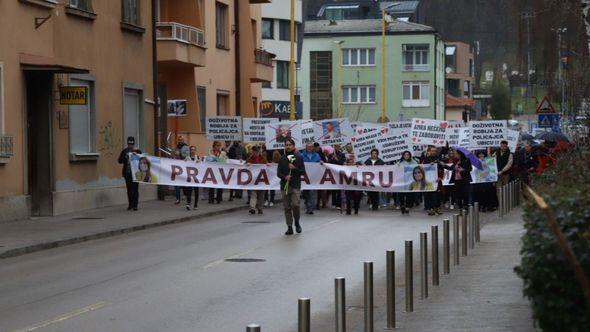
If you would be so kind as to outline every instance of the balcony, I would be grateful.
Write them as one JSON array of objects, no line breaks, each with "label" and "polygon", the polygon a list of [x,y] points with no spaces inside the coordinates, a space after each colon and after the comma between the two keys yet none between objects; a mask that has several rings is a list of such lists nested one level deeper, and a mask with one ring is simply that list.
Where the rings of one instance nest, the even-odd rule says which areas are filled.
[{"label": "balcony", "polygon": [[430,71],[430,67],[429,64],[403,64],[402,69],[402,71],[407,72],[426,72]]},{"label": "balcony", "polygon": [[205,54],[206,50],[205,43],[205,35],[203,30],[174,22],[159,22],[156,27],[157,31],[156,33],[157,43],[158,61],[164,63],[169,63],[175,65],[185,65],[201,67],[205,66]]},{"label": "balcony", "polygon": [[14,139],[13,136],[0,135],[0,158],[9,158],[13,156],[14,143]]},{"label": "balcony", "polygon": [[272,61],[275,55],[266,51],[262,49],[255,49],[255,77],[251,78],[251,82],[269,82],[273,81],[273,63]]}]

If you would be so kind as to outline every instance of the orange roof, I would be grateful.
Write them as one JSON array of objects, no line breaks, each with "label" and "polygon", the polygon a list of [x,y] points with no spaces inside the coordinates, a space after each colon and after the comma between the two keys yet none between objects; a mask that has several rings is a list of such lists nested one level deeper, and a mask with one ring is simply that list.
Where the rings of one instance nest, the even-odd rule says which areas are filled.
[{"label": "orange roof", "polygon": [[446,97],[445,103],[447,107],[462,107],[466,105],[472,107],[472,109],[475,105],[475,103],[473,99],[458,97],[457,97],[447,94]]}]

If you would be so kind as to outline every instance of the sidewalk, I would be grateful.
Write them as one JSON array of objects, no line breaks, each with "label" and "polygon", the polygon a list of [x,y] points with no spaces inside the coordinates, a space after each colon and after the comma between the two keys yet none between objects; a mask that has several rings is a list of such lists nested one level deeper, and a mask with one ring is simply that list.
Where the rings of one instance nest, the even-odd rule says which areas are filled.
[{"label": "sidewalk", "polygon": [[[229,191],[224,191],[224,201],[219,204],[208,204],[207,200],[199,200],[199,209],[187,211],[183,202],[179,205],[174,205],[173,200],[140,202],[138,211],[126,211],[127,205],[103,208],[53,217],[40,217],[0,223],[0,259],[17,256],[33,252],[131,232],[222,214],[247,209],[245,191],[244,198],[231,202],[227,201]],[[274,208],[278,208],[276,202]]]},{"label": "sidewalk", "polygon": [[[519,262],[520,238],[524,232],[521,211],[517,208],[505,220],[495,220],[486,224],[481,233],[481,242],[469,252],[469,256],[461,257],[460,266],[451,266],[451,275],[441,275],[440,286],[433,286],[429,280],[429,299],[420,300],[420,273],[414,273],[414,313],[403,313],[405,300],[397,301],[398,316],[397,325],[399,331],[536,331],[533,327],[532,312],[529,302],[522,295],[523,282],[512,270]],[[376,314],[376,327],[386,326],[386,315],[381,309]],[[397,285],[398,291],[404,288],[403,283]],[[431,271],[429,265],[429,277],[431,278]]]}]

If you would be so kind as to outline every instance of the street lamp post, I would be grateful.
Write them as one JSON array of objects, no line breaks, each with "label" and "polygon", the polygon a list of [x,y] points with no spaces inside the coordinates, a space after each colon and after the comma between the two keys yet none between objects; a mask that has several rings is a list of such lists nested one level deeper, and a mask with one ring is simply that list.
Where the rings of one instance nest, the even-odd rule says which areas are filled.
[{"label": "street lamp post", "polygon": [[339,118],[342,117],[343,113],[342,108],[342,64],[343,60],[342,51],[342,44],[345,42],[341,40],[335,40],[334,43],[338,45],[338,83],[337,87],[338,91],[337,90],[338,102],[338,112],[337,114]]},{"label": "street lamp post", "polygon": [[386,100],[387,102],[386,93],[386,36],[387,25],[392,22],[388,22],[386,10],[396,6],[400,6],[400,3],[394,3],[382,9],[382,23],[381,46],[381,115],[378,122],[385,123],[390,120],[386,117]]},{"label": "street lamp post", "polygon": [[290,73],[289,77],[290,81],[290,120],[293,121],[295,120],[295,73],[295,0],[291,0],[290,3]]},{"label": "street lamp post", "polygon": [[558,41],[557,49],[558,53],[558,82],[561,88],[561,102],[560,111],[562,115],[564,115],[565,93],[565,81],[563,78],[563,74],[561,54],[562,38],[562,34],[569,30],[566,28],[557,28],[553,30],[557,33]]}]

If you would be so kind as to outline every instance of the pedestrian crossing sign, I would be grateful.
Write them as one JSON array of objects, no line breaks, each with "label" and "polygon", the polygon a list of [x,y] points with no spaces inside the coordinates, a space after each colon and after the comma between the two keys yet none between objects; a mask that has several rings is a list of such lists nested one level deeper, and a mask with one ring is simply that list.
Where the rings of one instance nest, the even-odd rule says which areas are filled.
[{"label": "pedestrian crossing sign", "polygon": [[549,128],[558,127],[559,125],[559,118],[560,120],[559,114],[553,113],[549,113],[545,114],[539,114],[538,117],[538,127],[541,128]]}]

